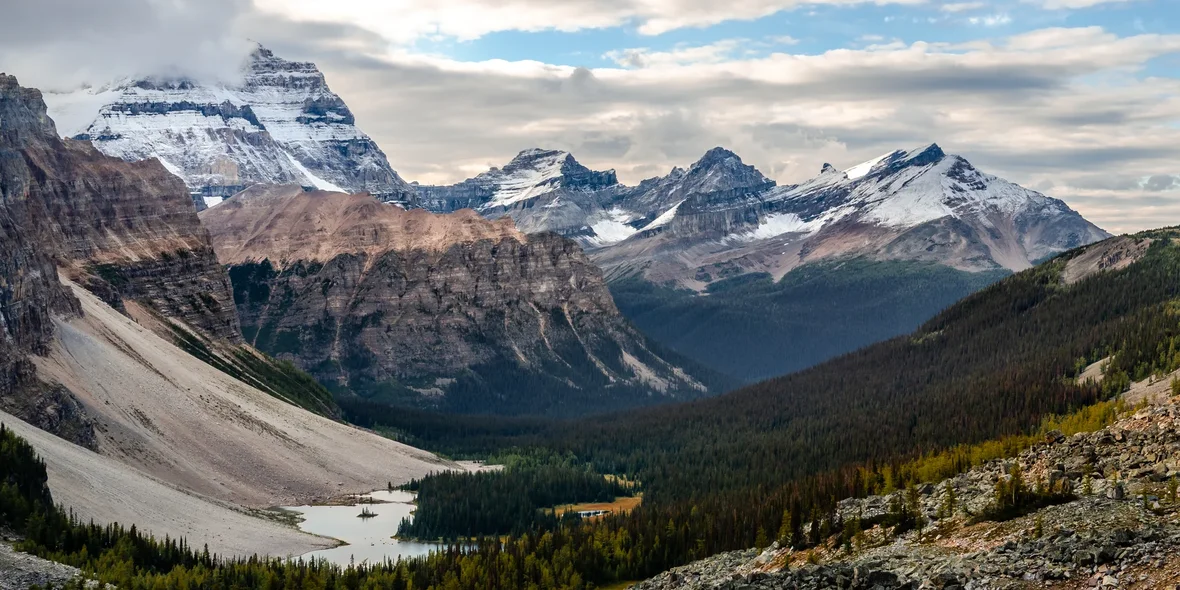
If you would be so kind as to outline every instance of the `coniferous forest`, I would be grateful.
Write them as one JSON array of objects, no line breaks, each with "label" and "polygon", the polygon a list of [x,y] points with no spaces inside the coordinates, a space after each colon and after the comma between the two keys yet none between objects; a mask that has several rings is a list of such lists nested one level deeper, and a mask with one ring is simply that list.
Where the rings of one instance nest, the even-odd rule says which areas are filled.
[{"label": "coniferous forest", "polygon": [[[874,345],[802,372],[767,381],[718,398],[572,422],[521,420],[477,427],[462,418],[443,423],[428,414],[391,412],[367,416],[368,426],[457,455],[534,454],[599,474],[615,474],[642,485],[645,500],[637,510],[596,520],[536,521],[503,538],[480,538],[468,547],[453,546],[428,557],[344,571],[322,564],[218,560],[172,542],[149,541],[126,529],[81,526],[46,503],[43,467],[8,434],[0,474],[4,520],[27,535],[26,549],[85,567],[122,588],[586,588],[642,578],[717,552],[765,545],[775,540],[806,548],[847,527],[832,515],[836,500],[909,485],[931,472],[914,466],[944,456],[953,471],[968,464],[959,446],[1034,432],[1053,416],[1097,405],[1133,381],[1180,367],[1180,248],[1172,242],[1180,233],[1172,229],[1137,236],[1154,240],[1143,259],[1125,269],[1103,272],[1068,286],[1061,273],[1074,252],[1000,282],[948,309],[912,334]],[[1086,365],[1109,357],[1102,384],[1075,379]],[[1014,505],[997,505],[996,518],[1021,510],[1021,503],[1053,501],[1016,492]],[[442,485],[449,506],[462,501],[462,493]],[[890,516],[898,526],[907,522],[905,505]],[[529,484],[543,487],[561,479],[554,474]],[[362,406],[343,404],[344,415],[353,417]],[[1079,415],[1087,421],[1106,413],[1084,410]],[[37,522],[55,522],[49,530]]]},{"label": "coniferous forest", "polygon": [[560,518],[550,509],[563,504],[593,502],[612,502],[618,497],[630,494],[629,490],[619,482],[579,467],[554,462],[533,466],[509,466],[503,470],[473,473],[445,472],[411,481],[405,488],[418,492],[417,506],[412,519],[403,520],[397,531],[398,536],[431,540],[436,539],[457,540],[506,534],[521,534],[538,528],[554,529]]}]

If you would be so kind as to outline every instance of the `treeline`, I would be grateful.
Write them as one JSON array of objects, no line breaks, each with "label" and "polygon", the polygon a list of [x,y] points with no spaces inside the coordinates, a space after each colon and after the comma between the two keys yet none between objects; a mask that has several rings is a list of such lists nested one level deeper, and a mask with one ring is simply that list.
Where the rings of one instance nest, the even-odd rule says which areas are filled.
[{"label": "treeline", "polygon": [[138,533],[134,524],[129,530],[117,525],[102,526],[83,523],[54,505],[47,483],[46,467],[29,443],[0,423],[0,527],[11,530],[23,537],[17,548],[52,560],[82,568],[116,569],[115,562],[133,564],[132,569],[150,573],[166,572],[178,568],[215,567],[216,561],[206,549],[198,553],[187,547],[183,540],[156,541]]},{"label": "treeline", "polygon": [[420,480],[412,480],[405,488],[417,492],[417,507],[412,518],[402,520],[398,529],[399,536],[433,540],[437,539],[454,540],[509,534],[521,534],[534,530],[553,530],[560,519],[551,508],[563,504],[590,502],[610,502],[630,492],[628,488],[617,481],[564,462],[539,462],[534,458],[513,457],[504,470],[473,473],[449,472],[434,474]]},{"label": "treeline", "polygon": [[[1103,272],[1072,285],[1064,285],[1061,272],[1074,252],[999,282],[939,314],[915,333],[859,350],[805,371],[766,381],[717,398],[568,422],[437,416],[347,404],[346,415],[364,425],[399,433],[406,440],[449,454],[472,457],[507,448],[543,448],[575,454],[601,473],[616,473],[644,483],[646,509],[669,503],[692,502],[727,491],[774,488],[851,464],[888,464],[952,448],[1034,431],[1048,415],[1069,413],[1121,392],[1131,381],[1180,366],[1180,325],[1174,301],[1180,298],[1180,249],[1168,239],[1156,239],[1141,261],[1124,269]],[[1103,383],[1076,383],[1077,374],[1087,364],[1113,355]]]},{"label": "treeline", "polygon": [[[698,503],[681,503],[588,522],[576,521],[559,522],[552,530],[536,529],[506,539],[481,538],[463,547],[453,546],[424,558],[342,569],[326,563],[258,559],[226,560],[187,548],[183,541],[156,541],[117,526],[100,527],[83,525],[50,506],[43,466],[26,444],[0,429],[1,478],[15,493],[0,494],[0,514],[15,514],[13,506],[36,506],[44,512],[29,515],[23,530],[38,530],[20,548],[90,571],[101,581],[134,590],[267,588],[271,590],[383,588],[401,590],[584,589],[644,578],[684,563],[734,548],[763,547],[773,540],[799,549],[852,544],[863,530],[879,524],[898,534],[925,524],[916,508],[913,481],[898,479],[910,492],[904,501],[893,502],[888,513],[872,520],[841,521],[833,509],[835,499],[862,492],[865,482],[881,480],[881,469],[869,466],[811,478],[772,490],[755,489],[723,493]],[[1029,505],[1060,501],[1065,496],[1018,485],[997,490],[997,502],[990,509],[998,519],[1027,510]],[[1112,417],[1105,405],[1097,409],[1046,422],[1045,427],[1060,425],[1097,428]],[[507,462],[523,466],[554,460],[551,454],[540,453],[513,457]],[[12,473],[23,473],[24,485],[14,486]],[[81,590],[85,585],[80,580],[68,590]]]}]

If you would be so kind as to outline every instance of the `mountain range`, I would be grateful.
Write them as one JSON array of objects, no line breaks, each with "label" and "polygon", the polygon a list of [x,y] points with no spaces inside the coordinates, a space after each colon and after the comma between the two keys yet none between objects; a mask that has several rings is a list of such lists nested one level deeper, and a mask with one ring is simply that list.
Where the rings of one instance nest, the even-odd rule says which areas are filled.
[{"label": "mountain range", "polygon": [[826,164],[818,176],[799,185],[779,186],[725,148],[714,148],[687,169],[675,168],[667,175],[646,180],[631,188],[618,183],[613,171],[598,172],[587,169],[566,152],[536,149],[521,152],[507,165],[455,185],[418,187],[423,206],[443,212],[469,206],[489,217],[510,216],[524,231],[554,231],[579,240],[610,277],[641,276],[662,284],[669,282],[698,290],[719,279],[752,272],[769,272],[777,279],[801,265],[824,259],[865,255],[880,259],[932,262],[964,270],[1021,270],[1057,253],[1109,236],[1060,201],[981,172],[960,156],[946,154],[937,144],[910,150],[897,150],[842,171]]},{"label": "mountain range", "polygon": [[220,263],[183,182],[155,160],[128,162],[99,153],[89,142],[60,137],[38,90],[21,87],[14,77],[0,74],[0,317],[5,337],[0,340],[0,421],[36,440],[58,500],[72,507],[77,518],[102,524],[132,520],[158,537],[205,539],[216,553],[304,552],[327,545],[323,540],[251,515],[249,511],[332,496],[347,490],[366,491],[392,480],[403,481],[455,465],[427,453],[343,424],[333,414],[331,396],[306,375],[243,344],[228,273]]},{"label": "mountain range", "polygon": [[635,326],[663,346],[738,380],[755,380],[800,369],[867,344],[910,331],[944,307],[999,278],[1064,251],[1109,236],[1062,202],[981,171],[961,156],[946,153],[936,144],[892,152],[842,170],[826,164],[816,177],[797,185],[780,185],[727,149],[715,147],[690,165],[627,187],[610,171],[591,170],[566,151],[534,148],[522,151],[504,165],[448,187],[404,183],[375,143],[357,128],[347,105],[329,89],[315,64],[283,60],[261,46],[245,61],[241,82],[227,85],[152,78],[52,96],[53,112],[70,116],[76,137],[89,138],[101,151],[130,161],[154,156],[185,180],[201,208],[255,184],[294,184],[309,190],[367,192],[382,200],[443,214],[471,208],[487,219],[510,218],[523,234],[551,232],[577,242],[605,277],[618,309]]},{"label": "mountain range", "polygon": [[[63,139],[39,93],[0,73],[0,520],[27,551],[80,566],[83,575],[123,588],[254,587],[274,583],[370,587],[608,587],[666,572],[638,588],[894,588],[1171,586],[1180,581],[1180,461],[1176,398],[1180,390],[1180,228],[1112,238],[1060,201],[992,176],[934,144],[889,153],[843,170],[827,164],[808,182],[782,187],[724,147],[712,149],[692,165],[630,187],[558,150],[526,149],[505,165],[449,187],[404,184],[312,65],[287,62],[260,48],[249,57],[243,82],[218,86],[152,78],[64,99],[73,106],[104,102],[84,131]],[[431,532],[451,549],[383,563],[288,560],[333,543],[293,528],[290,514],[269,507],[328,501],[403,484],[436,513],[498,525],[477,533]],[[399,441],[454,455],[502,461],[503,469],[466,466]],[[6,543],[0,547],[0,580],[11,580]],[[779,375],[722,395],[735,380]],[[753,546],[765,553],[715,555]]]},{"label": "mountain range", "polygon": [[191,79],[155,77],[123,81],[98,88],[85,88],[69,93],[46,93],[51,116],[66,121],[61,131],[72,138],[90,140],[100,152],[130,161],[154,158],[185,182],[199,206],[215,203],[251,185],[295,183],[309,188],[374,194],[387,201],[411,202],[415,193],[391,167],[377,144],[355,126],[355,117],[341,98],[329,89],[322,74],[313,63],[286,61],[260,46],[246,58],[241,79],[232,83],[202,83]]}]

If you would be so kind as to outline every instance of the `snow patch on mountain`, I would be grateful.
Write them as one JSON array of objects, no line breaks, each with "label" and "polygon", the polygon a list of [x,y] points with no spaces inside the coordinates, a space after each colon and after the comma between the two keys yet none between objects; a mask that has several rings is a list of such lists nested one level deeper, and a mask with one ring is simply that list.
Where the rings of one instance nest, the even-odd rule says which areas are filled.
[{"label": "snow patch on mountain", "polygon": [[584,242],[594,247],[604,247],[625,240],[640,231],[629,224],[633,219],[633,215],[615,206],[607,212],[607,216],[589,225],[595,235],[584,238]]},{"label": "snow patch on mountain", "polygon": [[876,165],[897,152],[890,152],[867,161],[845,170],[844,173],[848,180],[857,180],[869,174]]},{"label": "snow patch on mountain", "polygon": [[678,209],[686,200],[681,200],[644,227],[643,227],[641,231],[648,231],[665,225],[672,221],[676,217]]},{"label": "snow patch on mountain", "polygon": [[297,170],[303,174],[305,178],[311,182],[312,186],[320,190],[335,192],[348,192],[340,187],[315,175],[309,170],[291,154],[286,154],[291,163]]},{"label": "snow patch on mountain", "polygon": [[811,235],[819,232],[827,226],[841,219],[854,211],[853,207],[843,207],[826,212],[820,216],[808,221],[803,220],[797,213],[769,213],[754,230],[743,232],[728,237],[734,240],[746,242],[775,238],[789,234]]}]

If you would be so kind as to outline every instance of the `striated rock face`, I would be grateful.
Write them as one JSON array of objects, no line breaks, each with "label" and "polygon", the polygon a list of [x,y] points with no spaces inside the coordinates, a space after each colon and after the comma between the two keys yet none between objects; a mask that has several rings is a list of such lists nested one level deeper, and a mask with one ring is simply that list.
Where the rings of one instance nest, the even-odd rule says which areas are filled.
[{"label": "striated rock face", "polygon": [[30,354],[42,355],[48,352],[54,333],[53,315],[71,315],[80,313],[79,304],[59,282],[56,268],[48,255],[15,223],[7,210],[0,207],[0,319],[4,333],[0,341],[0,409],[17,416],[41,428],[84,446],[94,446],[94,436],[91,423],[76,401],[64,388],[48,386],[38,380],[34,363],[29,358]]},{"label": "striated rock face", "polygon": [[18,227],[28,231],[23,237],[71,275],[116,306],[121,298],[134,299],[169,317],[180,319],[216,338],[240,342],[240,334],[226,274],[217,262],[206,231],[202,227],[183,184],[156,161],[128,163],[102,154],[85,142],[60,139],[38,91],[21,88],[13,77],[0,75],[0,194],[5,212]]},{"label": "striated rock face", "polygon": [[367,191],[387,201],[408,202],[415,200],[414,190],[397,175],[378,146],[355,126],[355,118],[342,99],[328,88],[323,75],[313,63],[286,61],[260,46],[246,59],[240,84],[208,84],[186,79],[144,79],[100,90],[88,89],[69,94],[48,96],[53,112],[72,112],[91,102],[105,105],[96,113],[90,113],[79,128],[62,130],[80,139],[90,139],[101,152],[130,161],[158,158],[170,171],[181,177],[202,203],[214,204],[254,183],[296,183],[306,187],[328,190]]},{"label": "striated rock face", "polygon": [[384,205],[369,196],[306,191],[290,186],[248,190],[201,214],[223,263],[228,263],[245,337],[263,351],[294,361],[326,383],[370,397],[456,411],[565,414],[703,395],[707,388],[655,349],[620,317],[598,269],[587,260],[576,243],[551,233],[525,236],[507,219],[487,221],[471,210],[442,215]]}]

